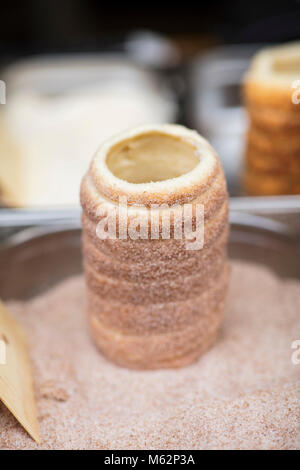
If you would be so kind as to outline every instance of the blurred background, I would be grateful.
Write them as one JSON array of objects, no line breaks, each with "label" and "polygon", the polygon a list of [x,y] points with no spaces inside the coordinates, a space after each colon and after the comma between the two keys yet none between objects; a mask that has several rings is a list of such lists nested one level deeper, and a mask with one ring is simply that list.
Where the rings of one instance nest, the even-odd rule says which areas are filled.
[{"label": "blurred background", "polygon": [[78,205],[80,180],[99,144],[110,135],[138,124],[160,122],[177,122],[196,129],[209,139],[221,157],[226,173],[231,196],[245,195],[241,182],[247,118],[241,99],[241,81],[254,53],[263,46],[300,39],[300,0],[239,2],[202,2],[196,7],[193,3],[181,5],[172,2],[157,6],[152,3],[134,4],[114,4],[93,0],[54,0],[48,1],[28,0],[23,2],[8,1],[1,9],[0,52],[0,79],[6,84],[6,103],[0,105],[0,194],[2,207],[68,207]]}]

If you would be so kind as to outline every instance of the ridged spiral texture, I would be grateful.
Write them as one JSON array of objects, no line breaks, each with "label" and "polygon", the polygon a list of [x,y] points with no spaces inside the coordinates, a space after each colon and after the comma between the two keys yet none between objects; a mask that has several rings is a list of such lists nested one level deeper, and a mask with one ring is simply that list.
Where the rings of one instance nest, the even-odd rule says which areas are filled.
[{"label": "ridged spiral texture", "polygon": [[300,194],[300,57],[300,41],[280,46],[264,49],[255,56],[244,81],[244,100],[250,120],[247,141],[244,182],[246,192],[251,195],[265,195]]},{"label": "ridged spiral texture", "polygon": [[[122,134],[105,143],[99,150],[82,182],[81,191],[84,265],[88,300],[88,314],[91,332],[95,342],[103,353],[114,362],[125,367],[148,369],[183,366],[197,359],[215,340],[223,317],[229,273],[226,250],[228,234],[228,198],[225,179],[218,157],[206,141],[196,133],[175,125],[145,126]],[[170,180],[141,184],[128,183],[119,179],[110,172],[106,165],[106,156],[114,146],[126,140],[150,133],[156,133],[171,136],[194,145],[199,153],[199,164],[189,173]],[[143,212],[148,221],[149,233],[151,228],[150,216],[153,209],[151,203],[166,203],[173,207],[159,211],[159,221],[165,210],[181,210],[184,203],[192,204],[194,209],[199,204],[204,204],[204,247],[199,250],[186,250],[186,240],[172,239],[177,219],[171,217],[171,239],[100,239],[96,232],[101,207],[101,217],[116,210],[119,195],[126,195],[129,205],[128,220]],[[146,204],[143,210],[135,204]]]}]

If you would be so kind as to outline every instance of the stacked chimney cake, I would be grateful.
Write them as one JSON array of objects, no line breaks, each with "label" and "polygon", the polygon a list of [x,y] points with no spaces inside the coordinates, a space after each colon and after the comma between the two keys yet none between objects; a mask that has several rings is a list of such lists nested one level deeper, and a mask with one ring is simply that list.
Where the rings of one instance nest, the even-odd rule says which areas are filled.
[{"label": "stacked chimney cake", "polygon": [[244,95],[246,108],[250,119],[246,152],[246,165],[244,179],[246,193],[250,195],[267,195],[300,194],[300,41],[281,46],[265,49],[258,53],[253,60],[244,82]]}]

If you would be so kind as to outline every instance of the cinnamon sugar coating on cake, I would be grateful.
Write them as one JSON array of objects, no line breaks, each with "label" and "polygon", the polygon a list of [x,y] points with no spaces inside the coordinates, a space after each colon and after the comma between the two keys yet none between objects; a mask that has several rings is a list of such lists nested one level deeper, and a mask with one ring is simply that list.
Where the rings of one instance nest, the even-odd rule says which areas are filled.
[{"label": "cinnamon sugar coating on cake", "polygon": [[[185,365],[199,357],[215,340],[223,317],[229,272],[227,261],[228,215],[228,198],[224,174],[219,160],[211,146],[197,133],[176,125],[145,126],[122,134],[103,144],[95,156],[81,186],[84,267],[88,299],[88,315],[93,338],[102,352],[116,363],[127,367],[148,369],[164,367],[177,367]],[[203,209],[201,221],[204,225],[204,241],[198,250],[188,250],[184,229],[184,204],[191,204],[190,227],[200,234],[198,207]],[[126,224],[135,223],[136,217],[146,230],[146,236],[142,239],[120,239],[123,212],[119,212],[119,197],[126,197]],[[114,216],[116,223],[114,238],[100,238],[98,232],[98,227],[106,216]],[[169,234],[167,238],[163,238],[166,216],[169,222]],[[155,219],[157,239],[151,237]],[[177,237],[178,231],[184,235],[181,239]]]}]

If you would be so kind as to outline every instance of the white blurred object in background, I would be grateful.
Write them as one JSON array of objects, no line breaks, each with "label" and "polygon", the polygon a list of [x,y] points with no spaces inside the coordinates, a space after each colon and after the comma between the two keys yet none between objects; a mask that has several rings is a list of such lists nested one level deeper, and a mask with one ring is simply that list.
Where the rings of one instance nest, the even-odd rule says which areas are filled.
[{"label": "white blurred object in background", "polygon": [[17,206],[45,206],[78,204],[80,182],[94,153],[103,140],[116,133],[139,124],[173,122],[176,115],[176,106],[172,96],[156,76],[121,59],[95,56],[94,58],[89,57],[50,59],[37,59],[13,66],[7,71],[6,80],[8,91],[7,103],[2,116],[2,131],[11,141],[9,148],[0,146],[0,180],[4,201]]}]

